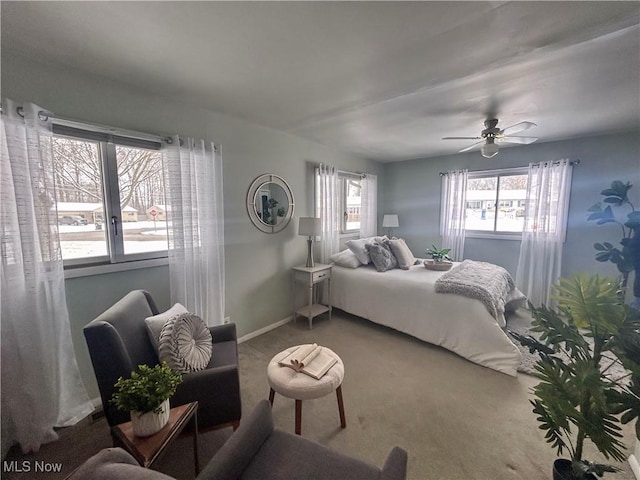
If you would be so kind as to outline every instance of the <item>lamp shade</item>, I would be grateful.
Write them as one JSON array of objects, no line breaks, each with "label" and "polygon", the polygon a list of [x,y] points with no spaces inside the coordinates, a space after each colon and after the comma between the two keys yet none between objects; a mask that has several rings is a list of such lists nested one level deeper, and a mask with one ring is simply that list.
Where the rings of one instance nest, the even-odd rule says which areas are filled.
[{"label": "lamp shade", "polygon": [[382,226],[385,227],[390,228],[394,228],[399,227],[398,216],[397,214],[388,214],[383,216],[383,222]]},{"label": "lamp shade", "polygon": [[494,143],[487,143],[481,147],[481,153],[483,157],[487,158],[491,158],[497,154],[499,150],[499,146]]},{"label": "lamp shade", "polygon": [[299,217],[299,235],[306,236],[321,236],[321,219],[313,217]]}]

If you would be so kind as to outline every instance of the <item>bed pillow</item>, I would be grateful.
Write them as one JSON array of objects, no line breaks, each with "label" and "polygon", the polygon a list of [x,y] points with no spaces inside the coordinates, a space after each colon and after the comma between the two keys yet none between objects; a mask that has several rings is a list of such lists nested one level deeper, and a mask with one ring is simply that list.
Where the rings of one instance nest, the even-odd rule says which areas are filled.
[{"label": "bed pillow", "polygon": [[166,322],[175,316],[182,313],[188,313],[188,311],[181,303],[176,303],[171,308],[166,311],[150,317],[145,318],[145,322],[147,329],[148,335],[156,353],[158,353],[158,344],[161,332]]},{"label": "bed pillow", "polygon": [[376,243],[380,243],[389,237],[385,236],[377,236],[358,239],[346,241],[345,244],[354,254],[360,262],[364,265],[368,265],[371,261],[370,257],[366,249],[366,245]]},{"label": "bed pillow", "polygon": [[387,240],[383,243],[388,243],[390,247],[393,254],[397,260],[398,264],[398,267],[404,270],[408,270],[410,266],[416,264],[417,260],[413,255],[411,251],[404,240],[400,238],[401,239],[393,239]]},{"label": "bed pillow", "polygon": [[159,355],[160,361],[165,362],[175,371],[184,374],[205,369],[211,359],[212,353],[212,337],[209,329],[202,319],[195,314],[187,312],[175,316],[168,321],[162,329],[159,341]]},{"label": "bed pillow", "polygon": [[328,258],[335,264],[343,267],[355,269],[362,265],[362,264],[351,250],[347,249],[343,251],[332,255]]},{"label": "bed pillow", "polygon": [[397,260],[391,251],[390,247],[385,243],[375,243],[371,244],[366,244],[365,248],[370,257],[373,264],[378,272],[384,272],[392,269],[397,268],[398,264]]}]

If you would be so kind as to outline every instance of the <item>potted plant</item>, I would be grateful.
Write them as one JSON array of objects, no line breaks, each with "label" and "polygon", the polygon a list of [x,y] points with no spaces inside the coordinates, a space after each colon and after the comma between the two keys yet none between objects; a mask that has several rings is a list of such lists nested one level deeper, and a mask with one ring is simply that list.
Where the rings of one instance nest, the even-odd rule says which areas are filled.
[{"label": "potted plant", "polygon": [[434,270],[447,270],[451,268],[453,261],[449,255],[448,255],[451,250],[450,248],[446,248],[440,249],[432,244],[432,247],[424,252],[432,258],[424,261],[424,264],[426,268]]},{"label": "potted plant", "polygon": [[183,381],[181,375],[173,371],[165,362],[151,367],[144,365],[139,365],[137,371],[133,371],[130,378],[119,378],[115,385],[115,390],[112,396],[111,403],[121,410],[130,412],[134,434],[141,437],[152,435],[162,429],[169,419],[169,398],[174,395],[178,385]]},{"label": "potted plant", "polygon": [[[615,224],[621,229],[622,235],[620,242],[621,248],[617,247],[609,242],[595,243],[596,254],[595,259],[600,262],[611,262],[615,264],[622,277],[622,288],[625,292],[630,272],[635,271],[635,277],[633,289],[635,300],[633,306],[640,309],[640,213],[629,199],[628,191],[633,187],[630,182],[625,183],[617,180],[612,182],[610,188],[602,190],[600,194],[604,196],[603,202],[607,205],[604,209],[599,201],[588,210],[589,214],[586,221],[596,221],[596,225]],[[625,207],[629,210],[624,221],[618,220],[614,214],[612,207]]]},{"label": "potted plant", "polygon": [[[535,366],[535,376],[541,380],[533,389],[534,398],[531,403],[547,442],[555,448],[559,456],[567,452],[571,459],[557,459],[554,463],[553,480],[572,480],[593,479],[606,473],[619,471],[615,466],[590,462],[583,457],[585,441],[590,440],[606,459],[625,461],[619,423],[633,422],[640,414],[640,315],[621,301],[617,282],[609,278],[582,274],[563,280],[555,287],[558,293],[554,298],[559,304],[556,310],[543,306],[536,308],[529,304],[533,316],[532,331],[539,334],[539,340],[529,336],[510,332],[521,344],[540,356]],[[615,364],[623,366],[629,373],[616,378],[610,368]],[[636,422],[636,434],[640,435],[639,427]]]}]

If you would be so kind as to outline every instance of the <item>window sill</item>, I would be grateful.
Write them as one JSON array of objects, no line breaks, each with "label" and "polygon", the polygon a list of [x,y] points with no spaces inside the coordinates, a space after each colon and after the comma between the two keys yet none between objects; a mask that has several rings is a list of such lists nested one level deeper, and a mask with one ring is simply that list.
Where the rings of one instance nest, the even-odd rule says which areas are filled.
[{"label": "window sill", "polygon": [[112,264],[96,265],[83,267],[65,268],[64,273],[65,279],[75,278],[98,275],[131,270],[148,268],[160,266],[168,265],[169,261],[168,257],[159,258],[133,261]]},{"label": "window sill", "polygon": [[465,232],[465,238],[483,239],[498,240],[522,241],[522,234],[518,233],[508,233],[502,234],[485,232],[487,233],[479,232]]}]

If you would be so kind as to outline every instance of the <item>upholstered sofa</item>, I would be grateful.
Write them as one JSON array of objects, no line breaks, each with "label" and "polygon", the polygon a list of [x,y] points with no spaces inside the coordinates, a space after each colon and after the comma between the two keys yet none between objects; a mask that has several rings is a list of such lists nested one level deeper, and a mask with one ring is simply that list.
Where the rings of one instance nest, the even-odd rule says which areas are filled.
[{"label": "upholstered sofa", "polygon": [[[110,402],[115,384],[119,377],[127,378],[141,364],[153,366],[159,363],[159,358],[149,338],[145,318],[159,314],[158,309],[151,295],[143,290],[133,290],[83,328],[84,333],[100,392],[105,415],[110,427],[130,420],[129,413],[118,410]],[[213,344],[213,351],[210,363],[204,370],[184,374],[183,379],[171,401],[172,407],[198,401],[198,423],[201,430],[229,426],[238,427],[241,416],[241,406],[236,329],[233,323],[210,328]]]},{"label": "upholstered sofa", "polygon": [[[381,469],[357,459],[344,455],[305,438],[275,429],[268,400],[262,400],[249,416],[245,416],[240,426],[214,456],[196,480],[219,480],[250,479],[262,480],[277,479],[282,480],[305,479],[321,480],[325,479],[358,480],[362,479],[397,480],[406,479],[407,463],[407,452],[398,447],[393,448]],[[167,480],[171,478],[161,473],[140,467],[128,453],[118,448],[104,449],[83,464],[70,476],[68,480]]]}]

